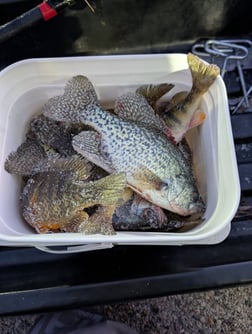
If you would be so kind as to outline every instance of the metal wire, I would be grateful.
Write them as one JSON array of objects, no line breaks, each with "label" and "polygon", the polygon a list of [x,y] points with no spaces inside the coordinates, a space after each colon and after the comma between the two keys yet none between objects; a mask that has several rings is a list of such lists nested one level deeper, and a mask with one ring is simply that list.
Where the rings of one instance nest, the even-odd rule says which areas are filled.
[{"label": "metal wire", "polygon": [[225,74],[227,70],[228,63],[235,60],[237,68],[240,81],[241,87],[243,93],[243,97],[239,104],[238,104],[233,112],[234,113],[238,110],[244,101],[247,108],[250,108],[249,95],[252,90],[251,86],[247,92],[246,83],[244,77],[242,66],[241,62],[248,57],[248,48],[252,46],[252,41],[245,39],[231,39],[229,40],[208,40],[204,43],[200,43],[196,44],[192,47],[192,52],[199,56],[205,56],[207,57],[212,56],[219,57],[223,58],[223,62],[221,70],[221,75],[224,79]]}]

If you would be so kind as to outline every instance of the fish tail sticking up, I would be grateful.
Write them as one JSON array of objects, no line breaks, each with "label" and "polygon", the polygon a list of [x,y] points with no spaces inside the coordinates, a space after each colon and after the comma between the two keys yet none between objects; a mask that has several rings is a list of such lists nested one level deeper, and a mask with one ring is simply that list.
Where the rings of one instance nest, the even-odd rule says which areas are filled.
[{"label": "fish tail sticking up", "polygon": [[43,149],[36,140],[32,139],[28,139],[19,146],[15,152],[11,152],[7,158],[5,162],[5,170],[10,173],[24,176],[28,176],[32,174],[34,170],[40,163],[46,159],[46,155]]},{"label": "fish tail sticking up", "polygon": [[202,93],[200,94],[204,94],[212,84],[220,73],[220,70],[218,66],[214,64],[208,64],[204,62],[198,57],[197,56],[192,54],[193,53],[189,53],[187,57],[189,68],[191,72],[193,85],[193,89]]},{"label": "fish tail sticking up", "polygon": [[79,75],[72,78],[67,82],[63,95],[53,97],[44,105],[42,111],[45,116],[49,118],[53,119],[57,121],[62,121],[72,123],[79,123],[82,110],[91,105],[97,105],[99,104],[97,95],[95,91],[94,87],[88,78],[81,75]]}]

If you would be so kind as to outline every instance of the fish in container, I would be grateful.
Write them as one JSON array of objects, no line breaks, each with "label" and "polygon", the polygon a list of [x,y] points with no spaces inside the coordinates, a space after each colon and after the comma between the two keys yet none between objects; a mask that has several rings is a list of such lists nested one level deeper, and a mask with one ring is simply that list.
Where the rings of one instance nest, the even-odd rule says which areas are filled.
[{"label": "fish in container", "polygon": [[115,230],[170,231],[185,231],[202,222],[205,208],[205,204],[198,189],[192,161],[191,150],[185,138],[187,131],[203,122],[206,116],[199,108],[201,97],[208,89],[219,74],[219,67],[205,63],[196,56],[188,54],[188,63],[192,78],[192,89],[188,92],[179,92],[167,100],[165,94],[173,89],[173,83],[151,84],[138,87],[135,92],[125,93],[116,99],[113,110],[107,110],[98,99],[94,86],[86,76],[80,75],[72,77],[67,83],[63,94],[49,99],[42,109],[42,115],[37,116],[31,121],[25,142],[15,152],[11,152],[5,163],[5,169],[10,173],[22,175],[24,180],[20,204],[22,214],[25,220],[40,233],[57,232],[72,232],[113,234]]}]

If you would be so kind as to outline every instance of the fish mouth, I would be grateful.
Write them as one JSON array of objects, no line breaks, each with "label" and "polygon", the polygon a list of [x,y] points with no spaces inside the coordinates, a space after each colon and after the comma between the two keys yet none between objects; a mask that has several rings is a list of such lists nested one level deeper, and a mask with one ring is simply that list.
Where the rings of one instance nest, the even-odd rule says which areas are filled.
[{"label": "fish mouth", "polygon": [[202,206],[201,203],[197,204],[199,203],[194,204],[190,204],[188,209],[186,209],[180,206],[176,203],[174,202],[170,202],[170,204],[172,211],[182,216],[187,216],[198,213],[203,213],[205,208],[205,207]]},{"label": "fish mouth", "polygon": [[158,223],[162,225],[163,224],[167,222],[167,218],[162,209],[163,208],[153,205],[152,204],[151,208],[147,208],[143,210],[143,216],[145,219],[149,217],[152,219],[155,219]]}]

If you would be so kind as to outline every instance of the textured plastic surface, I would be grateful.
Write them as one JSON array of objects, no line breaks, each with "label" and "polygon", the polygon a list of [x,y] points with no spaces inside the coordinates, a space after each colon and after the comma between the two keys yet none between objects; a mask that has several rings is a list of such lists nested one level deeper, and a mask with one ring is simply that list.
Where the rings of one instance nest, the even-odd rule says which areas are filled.
[{"label": "textured plastic surface", "polygon": [[179,245],[188,244],[212,244],[220,242],[226,238],[230,229],[230,223],[238,207],[240,195],[240,188],[230,122],[225,85],[219,76],[215,82],[203,98],[201,107],[207,114],[207,118],[203,125],[194,129],[187,135],[194,153],[196,171],[200,190],[206,201],[206,210],[204,223],[190,231],[182,233],[118,232],[112,236],[92,235],[86,236],[81,234],[67,233],[41,235],[34,232],[23,220],[20,214],[18,203],[20,191],[20,178],[9,174],[4,169],[4,162],[9,153],[17,148],[24,138],[28,122],[35,113],[39,113],[41,108],[48,98],[61,93],[67,80],[73,75],[82,74],[88,76],[95,86],[99,97],[108,107],[112,106],[115,98],[125,92],[134,90],[139,85],[145,83],[172,82],[176,87],[168,94],[172,95],[181,90],[190,89],[191,83],[191,78],[185,54],[158,54],[154,55],[114,56],[43,59],[30,59],[13,64],[0,72],[0,185],[0,245],[9,245],[50,246],[98,243],[127,244]]}]

